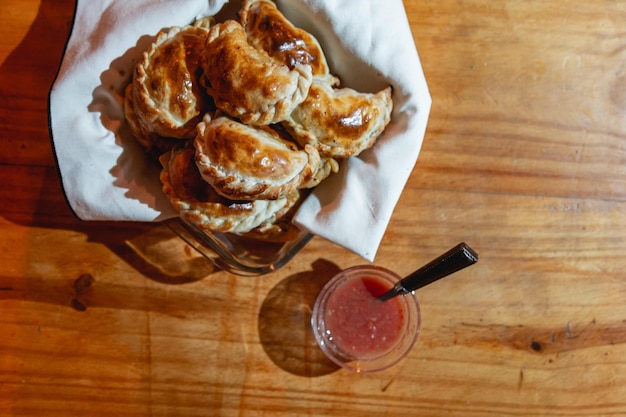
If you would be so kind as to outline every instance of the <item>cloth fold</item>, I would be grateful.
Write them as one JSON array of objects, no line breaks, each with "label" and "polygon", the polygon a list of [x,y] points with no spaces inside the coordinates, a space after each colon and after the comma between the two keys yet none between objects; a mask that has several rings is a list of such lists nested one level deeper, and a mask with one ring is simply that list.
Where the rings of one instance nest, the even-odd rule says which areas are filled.
[{"label": "cloth fold", "polygon": [[[159,30],[172,26],[183,26],[200,17],[216,15],[222,20],[233,16],[241,3],[224,0],[138,0],[131,2],[124,0],[78,1],[73,29],[57,77],[50,94],[50,128],[64,191],[71,207],[79,218],[86,220],[159,221],[177,216],[161,190],[159,171],[131,136],[123,116],[123,91],[141,54],[154,40]],[[340,172],[324,180],[305,201],[293,221],[308,231],[355,252],[369,261],[373,261],[395,207],[419,154],[431,105],[431,100],[402,1],[360,0],[276,0],[278,7],[293,23],[313,33],[321,43],[333,73],[341,79],[342,86],[365,92],[375,92],[389,85],[393,87],[394,109],[391,122],[374,147],[342,162]]]}]

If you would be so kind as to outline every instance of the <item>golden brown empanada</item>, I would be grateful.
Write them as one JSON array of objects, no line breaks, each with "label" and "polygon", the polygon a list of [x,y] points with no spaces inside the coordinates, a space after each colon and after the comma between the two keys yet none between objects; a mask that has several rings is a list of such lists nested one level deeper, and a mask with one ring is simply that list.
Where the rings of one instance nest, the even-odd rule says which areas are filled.
[{"label": "golden brown empanada", "polygon": [[386,88],[375,94],[357,92],[351,88],[334,89],[330,84],[319,79],[315,79],[304,102],[300,104],[282,124],[290,133],[300,145],[304,146],[308,144],[314,146],[320,153],[322,157],[341,158],[357,155],[364,150],[372,146],[390,121],[391,113],[393,106],[390,87]]},{"label": "golden brown empanada", "polygon": [[203,64],[207,85],[207,91],[214,98],[216,106],[227,114],[238,118],[244,123],[254,125],[267,125],[284,120],[293,110],[300,103],[306,98],[312,79],[311,65],[296,64],[293,69],[272,59],[265,51],[258,50],[249,44],[245,32],[240,24],[232,19],[212,27],[207,40]]},{"label": "golden brown empanada", "polygon": [[198,126],[198,134],[194,142],[196,150],[196,163],[203,178],[213,186],[217,192],[228,198],[237,200],[270,199],[281,198],[301,187],[310,180],[317,169],[320,159],[318,152],[312,147],[308,146],[303,150],[299,150],[295,144],[284,139],[268,127],[255,128],[225,117],[211,119],[207,117]]},{"label": "golden brown empanada", "polygon": [[159,158],[163,168],[160,176],[164,192],[173,206],[178,212],[180,217],[194,224],[200,229],[215,232],[222,232],[245,233],[265,224],[274,222],[278,213],[282,214],[294,204],[294,197],[273,200],[233,201],[218,195],[210,185],[203,180],[194,161],[195,149],[191,146],[179,146],[164,154]]},{"label": "golden brown empanada", "polygon": [[313,77],[321,78],[334,85],[338,84],[339,80],[331,74],[326,58],[318,41],[313,35],[302,29],[296,27],[279,11],[274,2],[267,0],[245,0],[239,13],[239,19],[247,34],[249,43],[258,49],[264,50],[273,58],[293,69],[298,64],[311,65]]},{"label": "golden brown empanada", "polygon": [[142,56],[142,60],[136,65],[131,84],[127,87],[125,101],[125,114],[133,134],[143,146],[149,148],[160,138],[191,138],[195,136],[196,126],[205,112],[211,109],[213,103],[199,82],[202,71],[199,61],[203,53],[211,21],[208,17],[192,25],[183,27],[173,27],[159,33],[154,43]]}]

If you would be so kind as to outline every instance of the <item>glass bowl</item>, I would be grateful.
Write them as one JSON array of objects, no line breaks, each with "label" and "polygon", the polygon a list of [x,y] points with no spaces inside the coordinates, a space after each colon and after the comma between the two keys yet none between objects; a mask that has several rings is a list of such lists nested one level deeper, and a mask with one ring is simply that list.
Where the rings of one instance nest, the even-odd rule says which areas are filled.
[{"label": "glass bowl", "polygon": [[220,269],[239,275],[253,276],[265,274],[275,271],[288,263],[313,237],[309,232],[300,231],[293,239],[283,242],[271,242],[230,233],[213,233],[201,230],[193,224],[181,218],[177,218],[167,221],[167,226],[182,239],[204,256]]}]

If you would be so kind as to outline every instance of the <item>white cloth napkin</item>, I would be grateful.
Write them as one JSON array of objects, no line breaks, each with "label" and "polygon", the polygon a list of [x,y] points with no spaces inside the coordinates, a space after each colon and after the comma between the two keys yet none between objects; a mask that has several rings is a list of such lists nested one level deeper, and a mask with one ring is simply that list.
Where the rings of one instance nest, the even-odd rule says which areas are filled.
[{"label": "white cloth napkin", "polygon": [[[79,0],[73,28],[58,75],[50,94],[50,126],[61,179],[69,203],[77,216],[84,220],[157,221],[177,216],[161,190],[158,167],[153,164],[131,137],[123,116],[123,89],[130,79],[134,65],[160,29],[172,26],[182,26],[201,16],[233,17],[241,2],[222,0],[101,0],[95,1]],[[343,161],[339,173],[325,180],[307,199],[293,220],[299,226],[373,261],[395,207],[419,154],[431,105],[431,100],[406,16],[402,0],[276,0],[278,7],[293,23],[313,33],[321,43],[333,72],[341,78],[342,85],[366,92],[374,92],[392,84],[394,105],[392,121],[374,147],[355,157]]]}]

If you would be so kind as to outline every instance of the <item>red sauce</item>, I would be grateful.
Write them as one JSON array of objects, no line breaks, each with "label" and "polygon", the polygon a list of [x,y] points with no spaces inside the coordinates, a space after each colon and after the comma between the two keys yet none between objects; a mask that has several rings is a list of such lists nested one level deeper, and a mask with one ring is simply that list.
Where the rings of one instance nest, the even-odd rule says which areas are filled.
[{"label": "red sauce", "polygon": [[335,344],[344,351],[358,357],[364,357],[376,355],[384,352],[394,345],[401,335],[406,316],[405,307],[400,298],[394,298],[384,302],[379,301],[378,297],[392,287],[391,283],[375,277],[355,277],[344,283],[333,291],[328,300],[324,317],[326,327],[329,331]]}]

